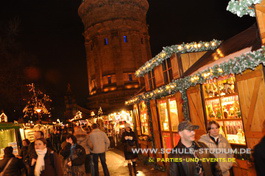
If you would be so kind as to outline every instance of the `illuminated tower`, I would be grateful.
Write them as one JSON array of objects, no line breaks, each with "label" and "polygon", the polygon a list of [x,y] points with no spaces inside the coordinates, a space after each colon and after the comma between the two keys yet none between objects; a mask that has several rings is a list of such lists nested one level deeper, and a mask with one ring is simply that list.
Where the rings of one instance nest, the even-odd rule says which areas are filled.
[{"label": "illuminated tower", "polygon": [[148,28],[146,22],[146,14],[149,7],[147,0],[85,0],[80,6],[78,11],[84,25],[84,33],[87,62],[89,95],[88,100],[88,107],[97,109],[101,106],[104,112],[108,112],[120,109],[124,107],[124,102],[138,91],[141,86],[138,80],[134,75],[135,71],[148,60],[151,58],[151,53],[149,39]]}]

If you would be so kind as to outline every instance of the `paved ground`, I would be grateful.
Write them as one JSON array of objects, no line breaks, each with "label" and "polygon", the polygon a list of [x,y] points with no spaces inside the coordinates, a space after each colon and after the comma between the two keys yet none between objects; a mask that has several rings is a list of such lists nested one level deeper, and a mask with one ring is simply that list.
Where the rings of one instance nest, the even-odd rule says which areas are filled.
[{"label": "paved ground", "polygon": [[[123,152],[117,149],[114,149],[107,152],[106,157],[107,163],[109,170],[111,176],[129,176],[129,174],[126,161],[125,160],[123,154]],[[159,171],[155,170],[150,166],[149,165],[145,165],[139,161],[137,161],[137,169],[139,173],[137,176],[166,176],[166,173],[164,172]],[[99,164],[100,176],[102,176],[104,175],[101,166],[100,161]]]}]

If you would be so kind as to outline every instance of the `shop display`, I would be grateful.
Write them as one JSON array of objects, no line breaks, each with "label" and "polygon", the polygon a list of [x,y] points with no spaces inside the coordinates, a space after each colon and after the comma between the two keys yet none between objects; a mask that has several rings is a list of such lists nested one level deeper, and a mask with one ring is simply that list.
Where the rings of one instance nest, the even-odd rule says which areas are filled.
[{"label": "shop display", "polygon": [[209,81],[207,81],[207,83],[203,85],[204,89],[204,94],[205,98],[217,97],[222,96],[229,95],[235,93],[235,89],[234,85],[235,79],[234,75],[231,75],[227,76],[219,77],[218,79],[214,79]]},{"label": "shop display", "polygon": [[158,107],[160,116],[160,120],[161,126],[162,131],[169,131],[169,119],[168,115],[167,104],[166,100],[162,100],[158,101]]},{"label": "shop display", "polygon": [[178,127],[179,121],[177,105],[176,98],[174,97],[167,97],[169,98],[162,99],[157,101],[158,111],[162,134],[163,146],[165,148],[171,148],[175,146],[178,142],[180,137],[179,136],[177,132],[178,132]]},{"label": "shop display", "polygon": [[245,137],[242,123],[241,114],[238,97],[237,93],[235,92],[235,88],[234,84],[235,82],[235,78],[232,74],[228,76],[224,76],[217,79],[212,80],[203,85],[205,104],[205,108],[207,116],[207,121],[213,120],[217,120],[220,125],[220,133],[224,135],[230,143],[241,144],[245,145]]},{"label": "shop display", "polygon": [[227,138],[230,143],[241,144],[246,144],[245,141],[245,137],[243,129],[242,121],[227,121],[223,122],[225,123],[225,129],[227,136]]},{"label": "shop display", "polygon": [[169,109],[171,124],[171,130],[175,132],[179,131],[178,130],[179,119],[178,115],[177,104],[175,98],[171,98],[168,100],[169,104]]},{"label": "shop display", "polygon": [[142,134],[147,135],[149,135],[149,130],[148,119],[147,108],[145,103],[143,102],[141,102],[139,107],[140,111],[140,118],[141,128]]},{"label": "shop display", "polygon": [[12,146],[13,147],[13,151],[14,155],[17,155],[18,154],[18,150],[16,138],[16,133],[15,129],[4,129],[6,130],[1,130],[0,133],[0,159],[2,159],[4,154],[4,148],[8,146]]}]

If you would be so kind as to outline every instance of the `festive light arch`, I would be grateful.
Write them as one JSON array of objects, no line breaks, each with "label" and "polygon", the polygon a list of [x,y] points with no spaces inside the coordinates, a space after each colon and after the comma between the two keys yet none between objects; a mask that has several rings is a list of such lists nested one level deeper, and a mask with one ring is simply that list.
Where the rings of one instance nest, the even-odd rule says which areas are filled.
[{"label": "festive light arch", "polygon": [[170,57],[174,53],[180,53],[185,54],[183,53],[197,52],[213,50],[217,48],[221,43],[221,41],[217,40],[213,40],[209,42],[203,42],[201,41],[197,43],[198,42],[185,43],[178,45],[174,45],[165,47],[164,46],[162,51],[154,57],[148,61],[135,72],[135,74],[137,77],[141,77],[145,74],[149,72],[155,67],[161,64],[162,64],[163,61]]}]

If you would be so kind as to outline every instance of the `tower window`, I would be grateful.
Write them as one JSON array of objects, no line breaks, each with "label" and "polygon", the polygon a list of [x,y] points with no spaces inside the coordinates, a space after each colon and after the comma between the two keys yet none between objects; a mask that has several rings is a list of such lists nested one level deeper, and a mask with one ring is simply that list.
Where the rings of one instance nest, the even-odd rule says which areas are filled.
[{"label": "tower window", "polygon": [[144,40],[145,39],[141,38],[141,44],[144,44]]},{"label": "tower window", "polygon": [[133,77],[132,74],[128,74],[129,81],[133,81]]},{"label": "tower window", "polygon": [[108,39],[109,38],[104,38],[104,45],[108,45],[109,44]]},{"label": "tower window", "polygon": [[128,40],[127,36],[123,36],[124,43],[127,43],[128,41]]},{"label": "tower window", "polygon": [[112,83],[111,76],[109,76],[108,79],[108,84],[111,84]]}]

